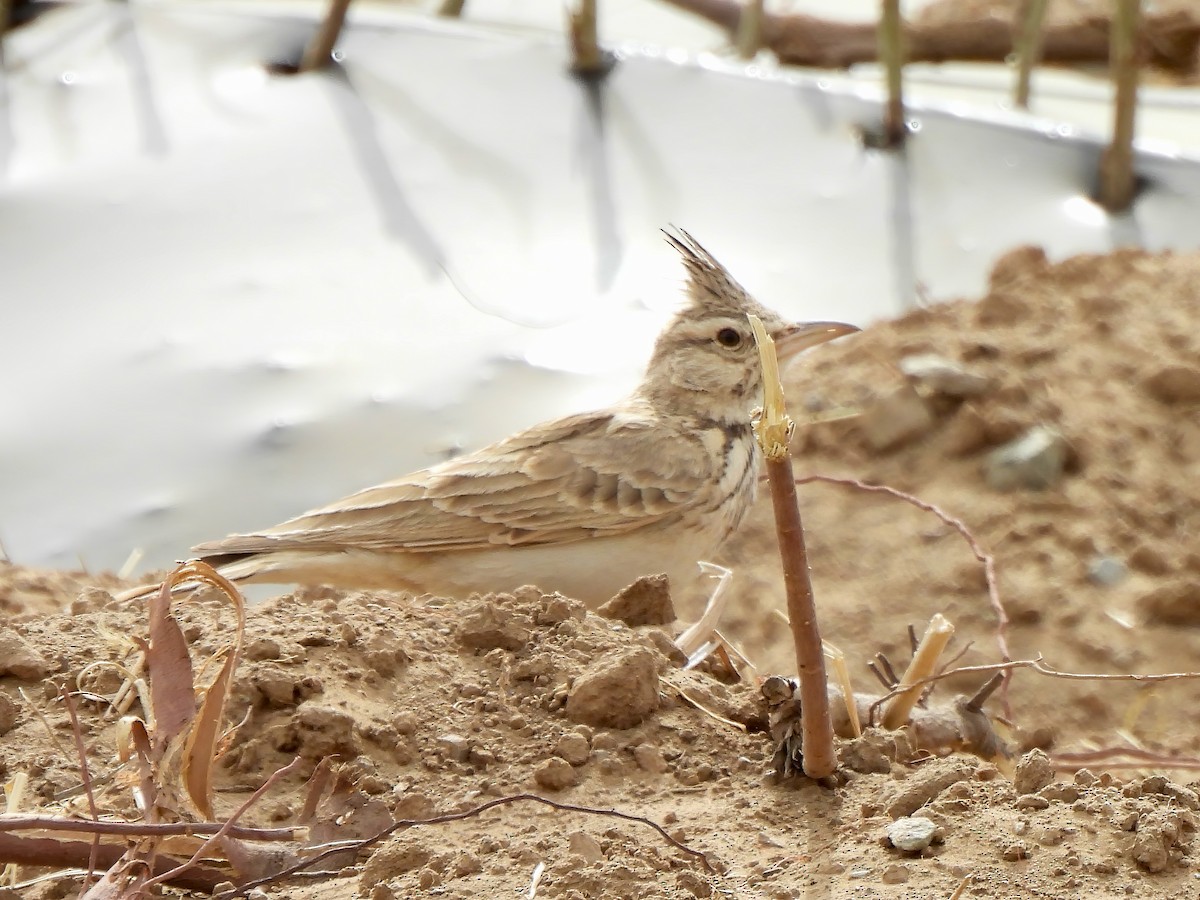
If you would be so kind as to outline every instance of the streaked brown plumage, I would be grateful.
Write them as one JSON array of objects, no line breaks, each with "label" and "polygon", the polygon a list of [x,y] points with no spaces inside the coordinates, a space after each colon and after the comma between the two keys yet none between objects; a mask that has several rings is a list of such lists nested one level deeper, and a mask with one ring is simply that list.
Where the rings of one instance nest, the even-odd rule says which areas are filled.
[{"label": "streaked brown plumage", "polygon": [[780,359],[857,329],[836,323],[791,324],[753,300],[728,272],[685,231],[667,237],[682,255],[688,278],[688,306],[675,316],[658,339],[641,387],[617,406],[540,424],[478,451],[366,490],[268,529],[201,544],[193,551],[234,581],[323,584],[349,588],[399,589],[455,596],[534,584],[598,605],[641,575],[665,572],[675,584],[691,582],[698,567],[741,522],[754,497],[760,461],[749,423],[750,409],[761,401],[761,376],[747,314],[756,313],[775,338]]}]

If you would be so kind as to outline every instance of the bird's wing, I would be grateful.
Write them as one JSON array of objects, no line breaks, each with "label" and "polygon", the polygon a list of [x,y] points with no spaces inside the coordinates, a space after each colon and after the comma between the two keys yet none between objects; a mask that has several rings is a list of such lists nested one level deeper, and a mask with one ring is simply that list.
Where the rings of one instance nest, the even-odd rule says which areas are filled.
[{"label": "bird's wing", "polygon": [[698,488],[714,480],[716,461],[700,436],[678,428],[670,438],[664,436],[665,424],[647,414],[606,412],[574,416],[521,433],[480,451],[357,493],[262,532],[231,537],[197,546],[194,551],[206,555],[346,547],[385,550],[447,550],[566,542],[630,531],[674,517],[704,498]]}]

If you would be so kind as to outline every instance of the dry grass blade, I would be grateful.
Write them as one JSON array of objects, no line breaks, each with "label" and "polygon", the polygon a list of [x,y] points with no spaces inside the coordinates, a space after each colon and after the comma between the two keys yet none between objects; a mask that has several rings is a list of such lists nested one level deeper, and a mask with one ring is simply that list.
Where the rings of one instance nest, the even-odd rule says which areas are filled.
[{"label": "dry grass blade", "polygon": [[317,765],[306,786],[306,792],[305,801],[297,820],[300,824],[307,824],[313,821],[318,807],[327,789],[331,784],[333,771],[332,767],[333,763],[331,757],[324,757]]},{"label": "dry grass blade", "polygon": [[201,561],[188,564],[195,569],[194,577],[209,582],[224,594],[235,609],[237,620],[235,636],[217,676],[207,690],[185,744],[181,768],[181,775],[189,795],[199,811],[207,818],[212,819],[212,771],[217,758],[225,706],[232,684],[232,676],[239,663],[245,630],[245,604],[242,595],[230,581]]},{"label": "dry grass blade", "polygon": [[826,641],[822,641],[825,656],[829,661],[841,692],[841,696],[845,705],[852,734],[856,738],[861,737],[862,733],[861,724],[855,699],[850,675],[843,651]]},{"label": "dry grass blade", "polygon": [[143,721],[133,716],[125,716],[117,724],[117,742],[119,759],[124,763],[136,758],[139,780],[138,785],[134,790],[135,803],[148,823],[153,823],[157,817],[157,789],[153,760],[152,741]]}]

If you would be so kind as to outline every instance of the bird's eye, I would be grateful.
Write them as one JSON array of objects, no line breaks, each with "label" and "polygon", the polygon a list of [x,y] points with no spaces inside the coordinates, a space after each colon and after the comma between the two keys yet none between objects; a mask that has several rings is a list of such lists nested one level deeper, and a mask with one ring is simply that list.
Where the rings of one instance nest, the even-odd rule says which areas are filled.
[{"label": "bird's eye", "polygon": [[727,348],[734,348],[738,346],[742,343],[742,335],[734,328],[727,327],[719,330],[716,336],[718,342],[723,346]]}]

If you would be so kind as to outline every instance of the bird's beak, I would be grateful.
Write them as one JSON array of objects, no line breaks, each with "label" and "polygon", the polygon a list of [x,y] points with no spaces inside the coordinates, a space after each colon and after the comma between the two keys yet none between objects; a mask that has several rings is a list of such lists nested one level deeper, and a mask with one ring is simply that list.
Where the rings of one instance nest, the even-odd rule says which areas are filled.
[{"label": "bird's beak", "polygon": [[814,322],[812,323],[798,323],[785,327],[774,335],[777,356],[781,360],[787,360],[810,348],[846,335],[859,332],[859,328],[850,324],[834,322]]}]

